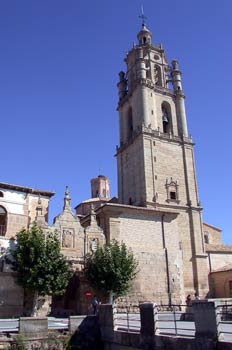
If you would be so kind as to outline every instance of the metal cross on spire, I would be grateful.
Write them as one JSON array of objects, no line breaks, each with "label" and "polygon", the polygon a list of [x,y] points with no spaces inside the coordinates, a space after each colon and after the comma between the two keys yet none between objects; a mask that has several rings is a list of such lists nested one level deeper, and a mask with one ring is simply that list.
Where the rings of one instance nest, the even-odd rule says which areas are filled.
[{"label": "metal cross on spire", "polygon": [[144,28],[145,24],[145,19],[147,19],[147,18],[144,14],[143,5],[141,5],[141,15],[138,17],[142,19],[142,25]]}]

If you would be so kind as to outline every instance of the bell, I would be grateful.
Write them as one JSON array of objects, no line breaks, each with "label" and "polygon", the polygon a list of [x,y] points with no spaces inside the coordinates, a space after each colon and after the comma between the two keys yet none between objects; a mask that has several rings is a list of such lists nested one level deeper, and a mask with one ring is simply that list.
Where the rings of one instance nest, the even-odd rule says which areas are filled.
[{"label": "bell", "polygon": [[162,121],[168,123],[168,118],[166,114],[163,114],[162,119],[164,120]]}]

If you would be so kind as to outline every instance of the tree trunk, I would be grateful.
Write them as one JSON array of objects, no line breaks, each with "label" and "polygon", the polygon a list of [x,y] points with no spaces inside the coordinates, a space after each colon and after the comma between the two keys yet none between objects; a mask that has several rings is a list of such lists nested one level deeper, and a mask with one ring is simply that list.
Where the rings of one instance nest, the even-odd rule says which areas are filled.
[{"label": "tree trunk", "polygon": [[113,292],[111,290],[109,293],[109,304],[113,304],[114,298]]},{"label": "tree trunk", "polygon": [[38,299],[39,295],[37,289],[34,293],[33,304],[32,313],[32,317],[36,317],[37,316],[38,304]]}]

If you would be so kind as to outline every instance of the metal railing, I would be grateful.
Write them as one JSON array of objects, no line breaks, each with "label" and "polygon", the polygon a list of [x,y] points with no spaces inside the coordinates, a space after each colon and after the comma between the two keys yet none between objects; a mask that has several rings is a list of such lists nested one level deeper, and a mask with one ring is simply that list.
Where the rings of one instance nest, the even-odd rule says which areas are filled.
[{"label": "metal railing", "polygon": [[232,341],[232,304],[226,301],[221,304],[217,305],[215,308],[217,324],[218,337],[221,339],[225,340]]},{"label": "metal railing", "polygon": [[130,305],[126,306],[116,306],[114,309],[114,329],[120,331],[131,332],[136,333],[140,333],[141,324],[140,315],[140,310],[138,305]]},{"label": "metal railing", "polygon": [[159,305],[154,309],[155,327],[155,333],[162,335],[168,335],[181,336],[193,338],[195,337],[195,327],[194,316],[193,312],[192,305],[187,306],[187,305]]},{"label": "metal railing", "polygon": [[69,327],[69,319],[67,318],[62,318],[48,317],[48,329],[51,330],[67,330]]},{"label": "metal railing", "polygon": [[[19,322],[20,322],[19,318],[13,318],[11,319],[0,319],[0,334],[3,333],[10,333],[19,332]],[[62,318],[48,317],[48,330],[67,330],[69,327],[69,319],[67,318]]]},{"label": "metal railing", "polygon": [[[158,305],[154,307],[155,334],[166,335],[183,336],[192,338],[195,337],[195,326],[194,317],[193,313],[192,306],[182,305]],[[141,328],[140,310],[138,305],[130,305],[128,306],[114,307],[114,329],[119,331],[132,332],[139,333]]]},{"label": "metal railing", "polygon": [[19,330],[19,320],[18,318],[15,318],[11,319],[0,319],[0,333],[9,333],[18,332]]}]

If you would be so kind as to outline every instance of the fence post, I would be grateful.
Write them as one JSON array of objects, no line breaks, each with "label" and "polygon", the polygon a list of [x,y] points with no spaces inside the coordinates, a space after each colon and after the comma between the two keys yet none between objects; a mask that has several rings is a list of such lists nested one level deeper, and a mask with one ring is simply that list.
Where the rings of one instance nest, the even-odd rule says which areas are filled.
[{"label": "fence post", "polygon": [[114,339],[114,312],[113,305],[111,304],[100,304],[99,307],[99,325],[101,330],[102,338],[103,340],[110,341]]},{"label": "fence post", "polygon": [[155,339],[155,317],[154,319],[155,305],[152,303],[144,303],[139,305],[140,309],[141,329],[141,338],[144,349],[148,350],[153,349],[154,349]]},{"label": "fence post", "polygon": [[194,301],[192,305],[193,307],[194,316],[196,332],[196,350],[206,349],[208,350],[215,349],[215,344],[218,340],[217,333],[217,326],[216,317],[215,306],[214,302],[202,301]]}]

